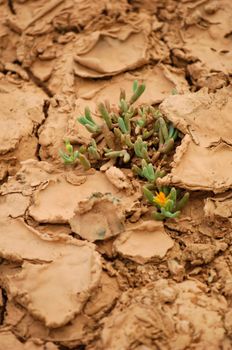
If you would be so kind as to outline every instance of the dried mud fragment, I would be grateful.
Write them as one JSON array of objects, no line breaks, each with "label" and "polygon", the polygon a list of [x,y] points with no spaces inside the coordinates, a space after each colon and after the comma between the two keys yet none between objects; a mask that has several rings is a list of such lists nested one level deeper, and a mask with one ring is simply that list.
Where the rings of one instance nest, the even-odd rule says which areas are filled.
[{"label": "dried mud fragment", "polygon": [[69,183],[61,176],[55,181],[51,181],[45,188],[37,191],[33,197],[33,204],[29,208],[29,215],[38,222],[45,223],[67,223],[73,216],[75,209],[79,202],[89,197],[94,193],[98,192],[103,193],[110,193],[115,194],[118,192],[115,188],[107,179],[104,174],[97,172],[95,174],[89,175],[84,183],[78,186],[73,185]]},{"label": "dried mud fragment", "polygon": [[176,150],[172,167],[171,173],[159,180],[160,184],[172,185],[191,190],[201,190],[212,191],[216,193],[223,192],[228,189],[232,188],[232,146],[222,143],[209,148],[199,146],[192,142],[190,136],[186,135],[181,144]]},{"label": "dried mud fragment", "polygon": [[76,233],[85,239],[91,242],[98,240],[104,240],[116,235],[124,231],[124,227],[123,223],[124,219],[123,210],[120,201],[116,198],[109,195],[101,196],[103,195],[94,195],[86,200],[80,201],[73,217],[69,221],[72,231]]},{"label": "dried mud fragment", "polygon": [[174,282],[161,279],[157,282],[151,283],[139,290],[129,291],[123,294],[112,313],[103,320],[103,329],[97,349],[118,350],[129,350],[131,347],[138,348],[143,346],[149,349],[153,349],[157,347],[167,349],[176,349],[183,350],[189,347],[196,347],[200,349],[210,348],[215,350],[229,344],[229,340],[225,334],[223,314],[227,311],[227,304],[225,298],[218,294],[210,295],[206,295],[206,289],[204,285],[196,281],[185,281],[178,284]]},{"label": "dried mud fragment", "polygon": [[[139,32],[129,25],[124,27],[116,28],[116,30],[111,29],[110,31],[98,31],[91,33],[88,37],[82,38],[82,43],[75,42],[78,52],[74,59],[76,63],[74,69],[75,74],[81,77],[87,78],[96,78],[114,75],[124,71],[134,69],[142,66],[149,61],[147,55],[148,43],[147,36],[143,31]],[[131,55],[127,55],[129,51]]]},{"label": "dried mud fragment", "polygon": [[162,222],[154,221],[146,221],[134,227],[128,228],[116,239],[114,243],[114,247],[115,251],[124,257],[128,258],[140,264],[145,263],[153,259],[163,259],[165,256],[168,250],[172,248],[175,242],[166,234]]},{"label": "dried mud fragment", "polygon": [[[6,321],[6,325],[11,329],[14,334],[17,334],[18,337],[22,339],[37,339],[41,344],[48,340],[49,342],[48,335],[51,329],[47,327],[40,321],[32,317],[28,311],[23,307],[17,303],[12,300],[7,303],[11,305],[7,310]],[[13,317],[17,316],[17,312],[23,312],[21,319],[18,319],[16,323],[12,321]],[[8,312],[10,317],[10,322],[8,322]],[[52,346],[52,344],[48,345]]]},{"label": "dried mud fragment", "polygon": [[[78,249],[75,255],[65,254],[48,264],[36,265],[28,263],[24,263],[22,267],[22,271],[14,276],[8,277],[6,282],[9,298],[13,298],[22,305],[36,318],[44,322],[47,327],[55,328],[65,325],[77,315],[81,311],[91,292],[98,284],[101,271],[99,258],[93,250],[83,246]],[[62,285],[60,282],[62,279]]]},{"label": "dried mud fragment", "polygon": [[[40,320],[48,327],[59,327],[65,324],[75,317],[81,310],[85,304],[91,293],[98,285],[101,273],[101,269],[100,256],[94,251],[94,246],[85,242],[59,235],[54,239],[49,238],[28,226],[20,219],[1,219],[0,252],[0,256],[11,261],[32,261],[29,263],[24,262],[21,271],[12,273],[5,273],[2,281],[8,293],[8,299],[16,301],[27,309],[31,315]],[[61,279],[67,282],[60,284]]]},{"label": "dried mud fragment", "polygon": [[208,93],[206,89],[203,89],[196,93],[192,93],[181,95],[170,96],[166,98],[160,106],[160,109],[174,125],[184,133],[189,133],[196,144],[203,147],[208,147],[216,144],[222,142],[229,144],[232,144],[231,138],[232,132],[231,116],[232,102],[232,87],[224,88],[214,93]]}]

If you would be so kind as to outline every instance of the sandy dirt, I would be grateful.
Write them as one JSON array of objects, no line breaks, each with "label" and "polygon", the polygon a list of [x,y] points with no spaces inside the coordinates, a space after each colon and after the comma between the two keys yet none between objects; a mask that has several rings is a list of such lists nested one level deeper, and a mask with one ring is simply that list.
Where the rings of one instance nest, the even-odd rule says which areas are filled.
[{"label": "sandy dirt", "polygon": [[[204,350],[232,350],[232,134],[231,112],[232,108],[232,0],[49,0],[0,0],[0,350],[185,350],[189,349]],[[141,183],[127,167],[120,169],[113,161],[87,171],[78,166],[63,165],[58,153],[67,138],[74,145],[88,145],[92,136],[76,119],[88,105],[97,123],[102,124],[102,120],[96,112],[98,103],[107,99],[113,105],[117,105],[121,87],[129,92],[135,78],[146,83],[146,90],[137,103],[154,105],[184,135],[170,160],[169,173],[159,181],[161,185],[175,186],[190,192],[190,199],[179,218],[162,222],[151,220],[149,209],[142,198]]]}]

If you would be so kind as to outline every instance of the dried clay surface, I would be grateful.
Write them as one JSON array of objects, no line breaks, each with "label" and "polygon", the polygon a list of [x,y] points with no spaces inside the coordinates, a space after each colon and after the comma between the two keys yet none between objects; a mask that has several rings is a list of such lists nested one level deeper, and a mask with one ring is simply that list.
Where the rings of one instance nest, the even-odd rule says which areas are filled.
[{"label": "dried clay surface", "polygon": [[231,169],[232,171],[232,154],[231,135],[232,131],[230,119],[232,88],[224,88],[215,93],[208,94],[206,89],[193,94],[186,94],[178,96],[172,96],[166,99],[161,105],[161,109],[165,114],[183,133],[187,134],[182,143],[177,149],[175,156],[171,173],[167,178],[161,180],[165,182],[171,182],[185,188],[199,190],[205,190],[217,192],[222,192],[231,188],[232,184]]},{"label": "dried clay surface", "polygon": [[[232,126],[231,121],[232,99],[232,2],[228,0],[100,0],[96,1],[84,0],[0,0],[0,350],[190,350],[232,350],[232,257]],[[94,122],[101,127],[108,142],[112,134],[106,132],[99,111],[99,103],[106,101],[116,110],[122,88],[129,97],[134,80],[145,83],[146,90],[135,104],[135,108],[150,104],[161,112],[166,121],[171,122],[180,132],[177,146],[164,161],[168,171],[158,184],[172,186],[191,192],[189,202],[183,209],[179,218],[157,221],[151,218],[150,206],[145,203],[142,192],[143,180],[133,174],[129,165],[110,160],[86,171],[80,164],[64,166],[58,150],[64,149],[64,141],[69,140],[75,149],[82,145],[87,148],[93,135],[76,119],[84,114],[86,105],[90,109]],[[101,152],[106,145],[98,134]]]}]

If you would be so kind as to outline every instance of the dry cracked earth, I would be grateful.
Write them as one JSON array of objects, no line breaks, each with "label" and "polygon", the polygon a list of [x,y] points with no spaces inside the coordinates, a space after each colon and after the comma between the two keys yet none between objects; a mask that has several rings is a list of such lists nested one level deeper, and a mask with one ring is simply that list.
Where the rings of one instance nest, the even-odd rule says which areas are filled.
[{"label": "dry cracked earth", "polygon": [[[232,349],[232,124],[231,120],[232,102],[232,0],[49,0],[0,0],[0,258],[0,350],[137,350]],[[164,184],[173,185],[190,191],[190,200],[179,219],[168,220],[164,223],[150,220],[142,201],[141,186],[128,169],[119,173],[113,168],[83,172],[79,167],[63,166],[58,153],[67,137],[74,144],[88,144],[91,135],[75,121],[87,104],[95,114],[97,103],[107,98],[111,103],[117,104],[120,88],[130,89],[135,78],[146,83],[146,91],[139,102],[158,106],[161,111],[185,136],[176,149],[169,174],[162,179]],[[96,233],[104,225],[107,234],[100,238]]]}]

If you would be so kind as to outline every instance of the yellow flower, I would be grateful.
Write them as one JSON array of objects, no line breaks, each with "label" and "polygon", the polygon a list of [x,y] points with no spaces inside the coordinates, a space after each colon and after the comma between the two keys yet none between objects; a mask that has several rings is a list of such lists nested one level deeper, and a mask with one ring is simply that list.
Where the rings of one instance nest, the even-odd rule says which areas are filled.
[{"label": "yellow flower", "polygon": [[168,199],[162,191],[161,192],[157,193],[159,192],[156,192],[156,196],[153,199],[153,201],[161,207],[164,207],[168,200]]}]

